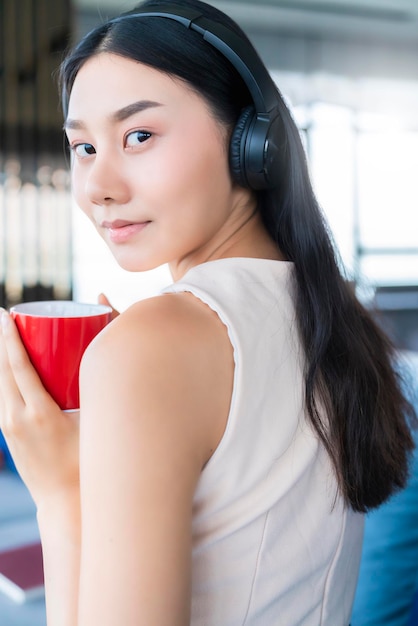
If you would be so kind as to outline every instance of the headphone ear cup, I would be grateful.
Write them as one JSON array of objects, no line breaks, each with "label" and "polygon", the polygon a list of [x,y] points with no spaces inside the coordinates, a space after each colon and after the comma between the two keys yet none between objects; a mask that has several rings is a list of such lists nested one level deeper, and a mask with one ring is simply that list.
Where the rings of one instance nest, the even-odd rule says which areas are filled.
[{"label": "headphone ear cup", "polygon": [[242,111],[233,130],[230,142],[229,159],[231,174],[234,182],[243,187],[250,187],[246,175],[245,154],[246,141],[249,129],[253,122],[255,114],[255,109],[251,106],[247,106]]}]

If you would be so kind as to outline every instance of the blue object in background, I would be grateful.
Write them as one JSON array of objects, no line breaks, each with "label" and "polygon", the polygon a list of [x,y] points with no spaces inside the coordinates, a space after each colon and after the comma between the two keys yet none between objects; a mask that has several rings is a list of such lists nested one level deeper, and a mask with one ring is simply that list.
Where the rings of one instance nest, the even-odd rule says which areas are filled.
[{"label": "blue object in background", "polygon": [[[408,624],[408,626],[418,626],[418,593],[416,593],[413,605],[412,610]],[[418,588],[418,583],[417,586]]]},{"label": "blue object in background", "polygon": [[[398,493],[376,510],[369,513],[366,518],[362,560],[351,622],[351,626],[418,626],[418,450],[416,447],[411,467],[410,479],[405,489]],[[407,354],[407,361],[412,367],[408,388],[408,394],[418,411],[418,353]],[[418,446],[418,433],[415,433],[415,440]]]},{"label": "blue object in background", "polygon": [[0,429],[0,451],[3,455],[5,460],[6,467],[16,472],[15,467],[15,466],[9,451],[3,435]]}]

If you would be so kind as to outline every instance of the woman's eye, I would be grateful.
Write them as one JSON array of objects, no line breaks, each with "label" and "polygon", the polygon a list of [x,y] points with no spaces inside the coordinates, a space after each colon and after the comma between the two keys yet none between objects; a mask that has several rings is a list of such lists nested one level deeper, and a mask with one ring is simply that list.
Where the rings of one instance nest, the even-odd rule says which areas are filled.
[{"label": "woman's eye", "polygon": [[151,136],[150,132],[139,130],[137,130],[132,132],[127,135],[125,143],[127,147],[134,147],[148,140]]},{"label": "woman's eye", "polygon": [[73,146],[72,145],[72,150],[78,157],[83,158],[95,154],[95,149],[93,145],[88,143],[81,143]]}]

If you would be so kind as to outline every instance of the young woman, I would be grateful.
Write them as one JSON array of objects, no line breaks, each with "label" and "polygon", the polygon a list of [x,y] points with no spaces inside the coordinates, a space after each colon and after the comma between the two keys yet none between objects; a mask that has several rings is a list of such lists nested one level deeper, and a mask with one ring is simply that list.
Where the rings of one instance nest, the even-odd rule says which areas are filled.
[{"label": "young woman", "polygon": [[363,512],[375,507],[404,484],[412,441],[407,420],[413,417],[391,365],[391,348],[339,272],[330,240],[312,191],[297,128],[255,51],[239,28],[223,14],[198,0],[178,0],[168,4],[153,0],[89,33],[64,61],[61,74],[66,133],[71,151],[73,191],[78,205],[89,216],[123,268],[140,272],[168,262],[174,281],[161,295],[139,302],[114,319],[85,352],[80,375],[81,420],[60,411],[38,381],[7,313],[3,313],[0,357],[1,423],[16,463],[36,503],[44,554],[48,626],[183,626],[187,624],[212,626],[348,626],[361,552]]}]

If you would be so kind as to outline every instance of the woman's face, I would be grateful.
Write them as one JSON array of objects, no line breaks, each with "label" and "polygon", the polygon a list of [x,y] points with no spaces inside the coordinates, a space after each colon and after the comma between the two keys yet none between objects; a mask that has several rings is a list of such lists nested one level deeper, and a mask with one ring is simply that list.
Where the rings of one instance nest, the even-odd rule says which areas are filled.
[{"label": "woman's face", "polygon": [[71,93],[66,129],[72,152],[72,183],[76,202],[92,221],[122,267],[132,271],[147,270],[168,262],[175,277],[180,276],[190,267],[207,259],[229,235],[248,209],[243,198],[248,201],[248,192],[232,184],[229,174],[226,131],[214,118],[204,100],[179,80],[135,61],[114,54],[102,53],[87,60],[78,73]]}]

